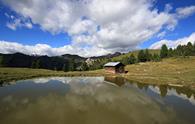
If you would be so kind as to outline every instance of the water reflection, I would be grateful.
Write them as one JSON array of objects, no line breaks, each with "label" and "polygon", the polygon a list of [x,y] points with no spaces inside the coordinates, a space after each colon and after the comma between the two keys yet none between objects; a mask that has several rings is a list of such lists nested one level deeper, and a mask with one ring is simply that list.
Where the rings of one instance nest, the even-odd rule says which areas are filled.
[{"label": "water reflection", "polygon": [[[163,96],[170,95],[170,89],[167,87],[159,87],[142,84],[130,83],[126,79],[119,77],[80,77],[69,78],[56,77],[52,78],[43,78],[21,81],[15,83],[17,84],[0,88],[0,124],[35,124],[44,124],[42,123],[53,124],[55,123],[60,124],[64,123],[73,124],[77,123],[92,124],[130,124],[128,123],[135,124],[170,124],[174,123],[181,124],[195,123],[193,116],[195,113],[194,106],[190,104],[191,103],[175,95],[170,99],[163,99],[157,95],[159,92],[163,92]],[[189,114],[189,116],[183,116],[182,113]],[[115,85],[110,85],[111,81]]]},{"label": "water reflection", "polygon": [[142,90],[144,90],[142,89],[146,90],[150,87],[157,88],[159,90],[161,97],[166,97],[168,92],[168,90],[174,90],[176,91],[178,95],[185,94],[186,96],[186,97],[190,98],[194,96],[195,99],[195,91],[194,91],[187,87],[180,87],[165,85],[154,85],[142,83],[139,83],[131,81],[122,77],[111,76],[109,77],[105,77],[105,81],[111,82],[111,83],[115,84],[120,87],[126,84],[127,83],[135,84],[137,87],[138,88]]}]

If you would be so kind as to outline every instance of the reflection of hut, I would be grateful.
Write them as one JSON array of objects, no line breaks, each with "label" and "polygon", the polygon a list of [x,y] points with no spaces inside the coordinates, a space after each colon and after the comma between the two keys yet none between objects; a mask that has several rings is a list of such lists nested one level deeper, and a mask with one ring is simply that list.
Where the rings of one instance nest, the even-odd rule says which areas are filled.
[{"label": "reflection of hut", "polygon": [[125,84],[125,78],[121,77],[113,77],[109,76],[111,77],[105,77],[104,80],[108,82],[113,83],[119,86],[121,86]]},{"label": "reflection of hut", "polygon": [[105,63],[104,67],[107,72],[114,73],[114,74],[117,73],[123,73],[126,71],[124,69],[125,65],[119,62],[110,62],[106,64]]}]

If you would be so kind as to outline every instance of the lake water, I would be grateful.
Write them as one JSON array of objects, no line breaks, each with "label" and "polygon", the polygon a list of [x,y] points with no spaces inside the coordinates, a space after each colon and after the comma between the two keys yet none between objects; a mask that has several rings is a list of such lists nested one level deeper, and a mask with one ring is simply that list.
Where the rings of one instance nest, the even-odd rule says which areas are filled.
[{"label": "lake water", "polygon": [[176,88],[165,86],[158,86],[132,83],[122,78],[106,77],[53,77],[51,78],[40,78],[28,80],[18,81],[9,85],[0,87],[0,124],[195,124],[195,96],[193,92],[185,88]]}]

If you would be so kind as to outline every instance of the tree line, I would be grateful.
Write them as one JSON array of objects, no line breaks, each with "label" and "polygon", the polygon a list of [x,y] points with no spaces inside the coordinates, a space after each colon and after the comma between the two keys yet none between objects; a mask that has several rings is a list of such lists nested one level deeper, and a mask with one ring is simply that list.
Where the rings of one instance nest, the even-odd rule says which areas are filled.
[{"label": "tree line", "polygon": [[150,62],[148,61],[158,62],[165,58],[172,57],[180,57],[195,56],[195,44],[193,44],[190,42],[188,42],[187,45],[179,45],[175,48],[168,48],[166,44],[163,44],[159,52],[150,52],[152,51],[147,49],[143,50],[141,50],[137,53],[139,54],[131,53],[130,55],[116,59],[117,58],[101,59],[97,59],[97,60],[93,62],[94,63],[86,68],[89,70],[94,70],[103,68],[103,65],[108,62],[113,61],[118,61],[126,65],[131,64],[135,64],[141,62]]},{"label": "tree line", "polygon": [[195,56],[195,43],[193,44],[190,42],[188,42],[187,45],[178,45],[176,48],[172,49],[174,48],[168,48],[166,44],[162,45],[160,53],[160,57],[162,58],[175,57],[184,57],[191,56]]}]

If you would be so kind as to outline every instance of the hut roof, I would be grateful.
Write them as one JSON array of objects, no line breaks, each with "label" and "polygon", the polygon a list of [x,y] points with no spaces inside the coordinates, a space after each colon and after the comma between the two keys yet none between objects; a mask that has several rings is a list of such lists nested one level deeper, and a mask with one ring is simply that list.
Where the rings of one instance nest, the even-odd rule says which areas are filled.
[{"label": "hut roof", "polygon": [[120,62],[109,62],[105,64],[104,67],[114,67],[120,65],[125,66]]}]

